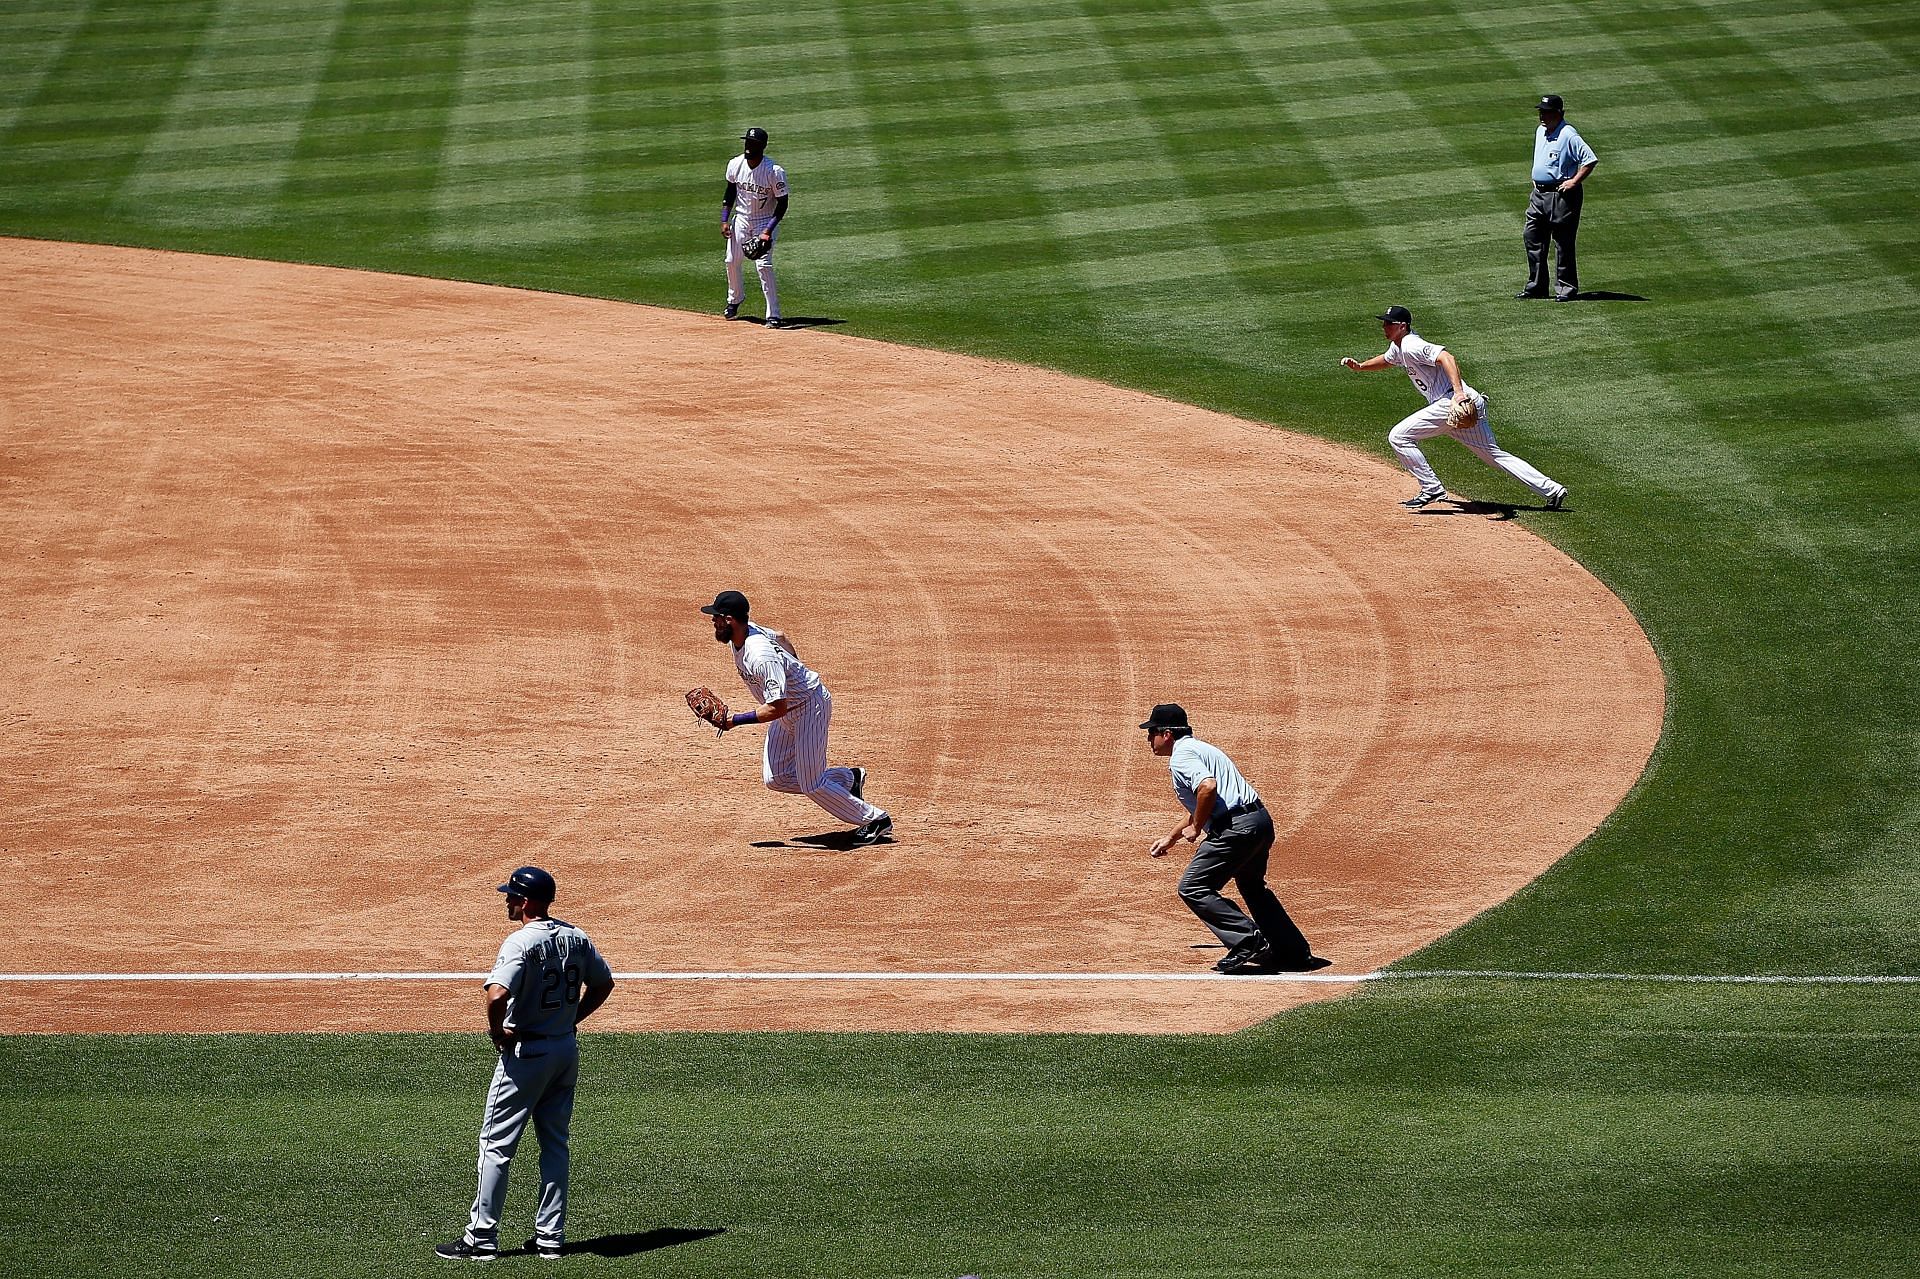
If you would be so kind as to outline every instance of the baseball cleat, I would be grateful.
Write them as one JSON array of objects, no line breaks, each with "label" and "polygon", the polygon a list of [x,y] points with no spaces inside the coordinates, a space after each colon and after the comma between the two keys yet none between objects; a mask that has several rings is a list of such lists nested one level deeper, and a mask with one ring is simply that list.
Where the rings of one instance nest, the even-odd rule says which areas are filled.
[{"label": "baseball cleat", "polygon": [[787,327],[781,317],[776,315],[767,317],[765,321],[765,327],[769,329],[781,329]]},{"label": "baseball cleat", "polygon": [[727,303],[723,313],[723,318],[727,320],[734,320],[738,318],[739,304],[735,303]]},{"label": "baseball cleat", "polygon": [[1562,510],[1569,491],[1563,486],[1559,491],[1547,500],[1547,509],[1553,511]]},{"label": "baseball cleat", "polygon": [[435,1247],[434,1252],[440,1257],[451,1260],[465,1260],[486,1262],[495,1260],[499,1255],[497,1246],[490,1244],[471,1244],[463,1237]]},{"label": "baseball cleat", "polygon": [[1316,971],[1331,966],[1333,962],[1329,959],[1315,955],[1309,955],[1305,960],[1292,964],[1277,964],[1272,971],[1279,972],[1294,972],[1303,973]]},{"label": "baseball cleat", "polygon": [[547,1260],[556,1260],[560,1258],[564,1250],[564,1246],[560,1243],[543,1241],[536,1238],[530,1238],[523,1247],[525,1252]]},{"label": "baseball cleat", "polygon": [[864,789],[868,771],[861,767],[855,767],[851,769],[852,775],[852,780],[849,791],[852,796],[858,799],[864,799]]},{"label": "baseball cleat", "polygon": [[851,842],[852,846],[865,846],[877,844],[891,838],[894,823],[889,815],[883,813],[878,817],[854,830]]},{"label": "baseball cleat", "polygon": [[1445,498],[1446,494],[1443,489],[1429,492],[1421,492],[1412,498],[1404,500],[1399,504],[1411,509],[1418,509]]},{"label": "baseball cleat", "polygon": [[1519,292],[1514,295],[1517,300],[1540,300],[1545,299],[1548,295],[1543,292],[1537,292],[1527,289]]},{"label": "baseball cleat", "polygon": [[1271,947],[1263,945],[1248,952],[1231,954],[1217,966],[1215,970],[1225,975],[1258,975],[1269,974],[1280,971]]}]

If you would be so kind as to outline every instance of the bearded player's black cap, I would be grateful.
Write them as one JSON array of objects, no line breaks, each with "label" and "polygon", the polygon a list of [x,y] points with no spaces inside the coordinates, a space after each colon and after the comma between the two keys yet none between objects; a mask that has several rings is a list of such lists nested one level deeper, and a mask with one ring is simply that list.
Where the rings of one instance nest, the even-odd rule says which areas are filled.
[{"label": "bearded player's black cap", "polygon": [[717,595],[711,605],[704,606],[699,610],[704,614],[737,618],[745,622],[749,617],[749,600],[739,591],[727,590]]}]

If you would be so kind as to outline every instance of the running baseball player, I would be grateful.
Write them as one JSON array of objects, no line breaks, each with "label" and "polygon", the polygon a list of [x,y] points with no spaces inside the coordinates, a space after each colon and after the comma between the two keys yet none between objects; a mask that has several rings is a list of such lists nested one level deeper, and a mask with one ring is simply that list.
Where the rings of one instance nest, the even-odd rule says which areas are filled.
[{"label": "running baseball player", "polygon": [[773,248],[778,226],[787,212],[790,197],[786,171],[764,154],[770,136],[765,129],[752,126],[742,136],[743,154],[731,160],[727,168],[722,220],[728,288],[724,317],[734,321],[745,298],[741,261],[753,260],[766,304],[765,328],[784,328],[774,275]]},{"label": "running baseball player", "polygon": [[564,1246],[569,1172],[569,1132],[578,1071],[577,1026],[603,1004],[615,984],[608,964],[580,928],[548,916],[557,891],[554,876],[539,867],[522,866],[497,891],[506,894],[506,915],[521,926],[506,938],[484,985],[489,1034],[499,1054],[488,1095],[479,1141],[478,1188],[464,1235],[435,1249],[437,1256],[452,1260],[487,1261],[499,1257],[498,1226],[507,1191],[510,1162],[530,1119],[538,1132],[540,1181],[535,1233],[525,1250],[545,1259],[558,1259]]},{"label": "running baseball player", "polygon": [[1371,371],[1393,366],[1402,368],[1429,404],[1400,421],[1388,434],[1389,444],[1420,486],[1417,494],[1401,504],[1416,510],[1448,496],[1416,441],[1449,434],[1487,465],[1505,472],[1544,498],[1550,511],[1562,509],[1568,490],[1522,459],[1499,448],[1491,431],[1486,397],[1466,384],[1454,355],[1443,346],[1425,340],[1412,331],[1410,312],[1404,306],[1393,306],[1377,316],[1389,345],[1385,353],[1362,360],[1342,356],[1341,366],[1353,371]]},{"label": "running baseball player", "polygon": [[[1229,949],[1214,969],[1226,975],[1248,975],[1289,971],[1314,971],[1332,962],[1313,954],[1308,942],[1265,881],[1269,855],[1276,837],[1271,816],[1257,793],[1223,751],[1194,737],[1186,712],[1179,704],[1157,704],[1143,724],[1152,754],[1168,759],[1175,794],[1185,811],[1183,823],[1150,847],[1150,857],[1161,858],[1183,840],[1199,845],[1179,882],[1179,895],[1198,918]],[[1252,919],[1219,891],[1230,878],[1240,890]]]},{"label": "running baseball player", "polygon": [[722,591],[702,612],[712,618],[715,641],[731,644],[737,673],[758,704],[746,712],[727,711],[712,722],[723,732],[746,724],[768,723],[763,762],[763,782],[770,790],[806,795],[835,818],[854,825],[853,846],[877,844],[892,837],[893,821],[889,814],[864,800],[866,769],[827,766],[832,699],[820,677],[798,658],[794,645],[783,633],[749,622],[750,603],[740,591]]}]

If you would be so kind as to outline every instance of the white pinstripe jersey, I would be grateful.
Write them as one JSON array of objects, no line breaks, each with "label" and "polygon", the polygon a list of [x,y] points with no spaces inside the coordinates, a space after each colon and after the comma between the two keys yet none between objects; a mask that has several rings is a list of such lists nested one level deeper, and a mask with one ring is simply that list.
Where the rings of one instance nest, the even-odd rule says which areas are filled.
[{"label": "white pinstripe jersey", "polygon": [[1410,332],[1397,343],[1391,345],[1383,356],[1387,363],[1403,368],[1417,389],[1432,403],[1452,399],[1452,383],[1444,369],[1438,363],[1438,356],[1445,348]]},{"label": "white pinstripe jersey", "polygon": [[736,668],[744,684],[760,704],[770,704],[782,697],[792,697],[803,701],[823,686],[819,677],[795,655],[792,645],[782,633],[749,622],[745,640],[734,652]]},{"label": "white pinstripe jersey", "polygon": [[759,166],[750,164],[745,155],[733,157],[727,168],[726,179],[736,187],[735,216],[751,222],[761,222],[773,218],[778,199],[790,195],[786,170],[763,155]]}]

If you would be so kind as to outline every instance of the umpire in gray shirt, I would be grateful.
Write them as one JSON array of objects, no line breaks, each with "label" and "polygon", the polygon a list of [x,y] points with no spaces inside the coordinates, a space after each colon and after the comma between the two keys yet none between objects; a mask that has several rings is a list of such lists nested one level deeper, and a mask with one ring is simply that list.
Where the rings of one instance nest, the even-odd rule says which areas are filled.
[{"label": "umpire in gray shirt", "polygon": [[[1178,828],[1154,844],[1149,855],[1159,859],[1184,839],[1199,844],[1179,884],[1179,895],[1198,918],[1228,947],[1228,954],[1215,967],[1220,973],[1234,975],[1315,970],[1331,962],[1313,955],[1309,944],[1265,881],[1269,854],[1276,838],[1274,824],[1262,800],[1224,752],[1193,737],[1185,710],[1177,704],[1159,704],[1140,727],[1147,731],[1149,747],[1156,756],[1167,758],[1176,795],[1188,816]],[[1252,919],[1219,892],[1230,879],[1240,890]]]},{"label": "umpire in gray shirt", "polygon": [[1524,300],[1549,297],[1548,252],[1550,242],[1558,256],[1550,295],[1557,301],[1573,301],[1579,294],[1575,244],[1583,199],[1583,184],[1598,162],[1596,155],[1575,129],[1565,122],[1562,97],[1551,94],[1542,97],[1537,107],[1540,124],[1535,133],[1532,172],[1533,188],[1526,215],[1523,233],[1529,272],[1526,287],[1515,296]]}]

